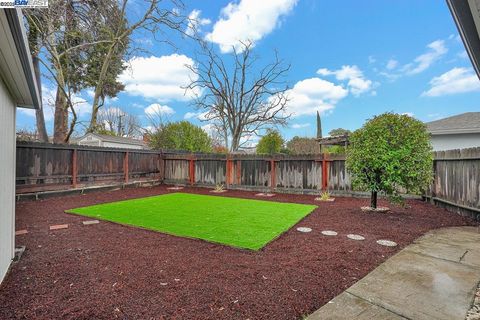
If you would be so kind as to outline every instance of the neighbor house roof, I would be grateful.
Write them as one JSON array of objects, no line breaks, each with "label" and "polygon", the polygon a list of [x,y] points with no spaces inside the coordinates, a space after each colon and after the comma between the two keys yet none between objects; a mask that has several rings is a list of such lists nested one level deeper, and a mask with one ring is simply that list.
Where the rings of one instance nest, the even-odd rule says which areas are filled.
[{"label": "neighbor house roof", "polygon": [[469,56],[471,60],[478,77],[480,78],[480,0],[446,0],[449,7]]},{"label": "neighbor house roof", "polygon": [[447,134],[474,133],[480,133],[480,112],[468,112],[465,113],[442,119],[426,123],[428,132],[434,135]]},{"label": "neighbor house roof", "polygon": [[76,140],[77,142],[90,135],[90,136],[94,136],[101,140],[101,141],[108,142],[126,144],[133,145],[146,146],[145,142],[142,140],[130,138],[114,136],[106,135],[95,133],[89,133],[84,136],[77,139]]},{"label": "neighbor house roof", "polygon": [[39,108],[40,104],[40,96],[33,68],[31,55],[23,22],[23,16],[20,9],[0,9],[0,76],[17,106],[29,108]]}]

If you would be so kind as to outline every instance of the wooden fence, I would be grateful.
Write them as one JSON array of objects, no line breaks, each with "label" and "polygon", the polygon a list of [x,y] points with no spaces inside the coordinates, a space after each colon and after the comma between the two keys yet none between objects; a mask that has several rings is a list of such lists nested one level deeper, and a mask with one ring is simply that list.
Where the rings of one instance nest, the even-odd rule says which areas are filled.
[{"label": "wooden fence", "polygon": [[344,157],[329,157],[322,155],[286,156],[232,155],[200,154],[189,155],[181,154],[163,154],[165,166],[164,175],[164,182],[174,184],[185,184],[205,186],[224,185],[228,188],[265,190],[291,192],[318,192],[318,190],[327,189],[339,191],[346,191],[351,190],[350,177],[346,174]]},{"label": "wooden fence", "polygon": [[461,213],[472,213],[480,219],[480,148],[471,148],[469,149],[442,151],[435,153],[434,168],[434,180],[426,196],[436,203],[438,203]]},{"label": "wooden fence", "polygon": [[[31,143],[17,143],[17,193],[75,188],[93,185],[153,180],[171,184],[185,184],[201,186],[211,186],[222,184],[231,189],[249,189],[266,191],[311,193],[327,189],[336,193],[348,193],[352,191],[351,179],[345,168],[345,158],[341,156],[312,155],[294,156],[225,155],[221,154],[192,154],[175,151],[160,151],[121,149],[65,145],[58,145]],[[456,150],[435,153],[434,170],[434,180],[426,196],[434,201],[480,213],[480,148]]]},{"label": "wooden fence", "polygon": [[131,180],[163,179],[163,163],[161,153],[147,150],[118,149],[67,145],[58,145],[35,143],[22,143],[18,142],[16,153],[16,192],[21,193],[52,190],[59,190],[120,182],[127,183]]}]

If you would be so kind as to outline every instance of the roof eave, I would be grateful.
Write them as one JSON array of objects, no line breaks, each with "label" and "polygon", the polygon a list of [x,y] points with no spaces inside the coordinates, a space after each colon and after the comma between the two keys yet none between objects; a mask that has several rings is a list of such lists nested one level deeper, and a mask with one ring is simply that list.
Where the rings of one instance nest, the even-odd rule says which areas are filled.
[{"label": "roof eave", "polygon": [[446,0],[459,32],[467,52],[479,79],[480,79],[480,37],[479,33],[480,27],[476,25],[473,15],[473,11],[472,6],[475,4],[470,0]]},{"label": "roof eave", "polygon": [[432,135],[446,135],[463,134],[480,133],[480,128],[473,128],[469,129],[453,129],[441,130],[437,130],[427,131]]},{"label": "roof eave", "polygon": [[15,46],[28,86],[32,101],[32,105],[18,105],[18,107],[39,109],[41,105],[40,102],[40,95],[38,86],[34,72],[31,54],[29,51],[29,46],[26,37],[26,32],[22,21],[23,15],[20,9],[4,9],[5,13]]}]

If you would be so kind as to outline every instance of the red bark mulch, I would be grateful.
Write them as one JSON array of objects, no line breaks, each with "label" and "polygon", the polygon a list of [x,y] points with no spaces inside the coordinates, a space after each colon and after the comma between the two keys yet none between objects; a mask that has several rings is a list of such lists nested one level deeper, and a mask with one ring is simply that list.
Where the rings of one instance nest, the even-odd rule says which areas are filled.
[{"label": "red bark mulch", "polygon": [[[392,255],[429,230],[442,227],[474,224],[470,220],[419,201],[408,201],[408,208],[393,207],[392,214],[364,213],[359,208],[368,204],[368,199],[338,198],[332,203],[314,202],[314,196],[280,194],[264,200],[304,203],[315,203],[319,207],[296,226],[258,252],[242,250],[198,240],[182,238],[108,222],[85,226],[81,222],[89,219],[63,213],[67,209],[99,203],[171,192],[164,186],[59,197],[38,201],[21,202],[17,204],[16,230],[28,229],[28,234],[16,236],[17,245],[25,245],[27,249],[19,262],[13,264],[11,270],[0,287],[0,319],[298,319],[311,313],[350,286]],[[221,196],[255,198],[255,192],[229,191]],[[394,248],[384,247],[375,243],[379,238],[396,241],[400,245]],[[345,238],[350,232],[365,236],[365,241],[355,241]],[[186,188],[183,192],[211,194],[208,189]],[[67,223],[68,229],[49,231],[50,225]],[[301,233],[295,230],[299,225],[313,228],[312,233]],[[320,235],[322,230],[338,231],[338,236],[330,237]]]}]

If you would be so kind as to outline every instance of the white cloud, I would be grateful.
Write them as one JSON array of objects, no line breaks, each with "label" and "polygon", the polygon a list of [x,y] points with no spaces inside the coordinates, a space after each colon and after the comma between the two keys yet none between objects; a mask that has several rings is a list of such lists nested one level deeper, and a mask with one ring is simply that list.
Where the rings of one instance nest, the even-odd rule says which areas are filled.
[{"label": "white cloud", "polygon": [[208,111],[206,112],[189,112],[185,113],[184,118],[185,119],[191,119],[195,118],[199,120],[207,120],[206,116],[208,112]]},{"label": "white cloud", "polygon": [[216,132],[215,133],[215,128],[213,124],[209,123],[210,124],[206,124],[202,126],[201,125],[201,130],[202,129],[210,136],[214,135]]},{"label": "white cloud", "polygon": [[392,70],[396,68],[398,64],[398,61],[394,59],[391,59],[387,62],[386,67],[388,70]]},{"label": "white cloud", "polygon": [[435,77],[429,82],[431,86],[429,90],[423,92],[421,96],[435,97],[439,96],[455,94],[476,91],[480,91],[480,82],[476,74],[469,69],[465,68],[460,68],[456,67],[445,73],[437,77]]},{"label": "white cloud", "polygon": [[416,57],[412,63],[405,65],[402,69],[406,74],[411,75],[417,74],[422,72],[431,66],[435,62],[441,58],[442,56],[446,54],[448,50],[445,45],[445,40],[437,40],[427,45],[428,50],[427,52]]},{"label": "white cloud", "polygon": [[414,117],[414,113],[412,112],[406,112],[402,113],[402,115],[406,115],[410,117]]},{"label": "white cloud", "polygon": [[305,128],[310,126],[310,123],[296,123],[290,126],[294,129],[296,129]]},{"label": "white cloud", "polygon": [[184,101],[192,99],[196,92],[185,91],[184,87],[189,85],[191,80],[196,80],[196,76],[185,65],[194,65],[194,61],[185,55],[173,54],[171,55],[158,57],[154,56],[146,57],[134,57],[129,62],[130,68],[126,70],[119,76],[119,80],[125,85],[125,92],[131,95],[137,96],[141,96],[148,99],[155,99],[161,102],[167,102],[173,100],[180,100]]},{"label": "white cloud", "polygon": [[201,32],[201,27],[205,25],[209,25],[211,23],[211,19],[201,18],[201,11],[195,9],[189,14],[188,19],[189,22],[185,31],[186,34],[191,36],[198,32]]},{"label": "white cloud", "polygon": [[370,55],[369,57],[368,55],[368,61],[371,65],[372,64],[376,62],[376,58],[374,56]]},{"label": "white cloud", "polygon": [[91,114],[91,109],[92,107],[90,103],[84,99],[79,96],[73,95],[72,98],[72,102],[75,110],[77,114],[77,116],[82,116],[86,115]]},{"label": "white cloud", "polygon": [[246,42],[250,41],[254,43],[260,40],[265,36],[272,32],[281,22],[281,17],[286,15],[292,11],[298,0],[270,0],[266,1],[250,0],[240,0],[240,3],[232,2],[222,9],[220,19],[214,24],[212,32],[206,34],[206,40],[220,45],[220,50],[224,53],[232,51],[232,46],[238,48],[241,41]]},{"label": "white cloud", "polygon": [[317,74],[325,76],[334,75],[338,81],[348,81],[347,86],[351,93],[356,96],[371,91],[373,88],[374,83],[370,80],[365,78],[362,71],[355,65],[352,66],[348,65],[343,65],[340,69],[336,70],[331,70],[324,68],[318,69]]},{"label": "white cloud", "polygon": [[399,67],[398,68],[399,64],[397,60],[391,59],[387,62],[386,67],[384,71],[379,72],[379,74],[387,78],[388,80],[393,81],[397,80],[397,79],[406,75],[415,75],[421,73],[427,69],[447,53],[448,49],[445,44],[445,40],[437,40],[428,44],[426,52],[418,56],[411,62]]},{"label": "white cloud", "polygon": [[184,119],[191,119],[196,117],[197,115],[198,117],[198,113],[192,112],[188,112],[184,115]]},{"label": "white cloud", "polygon": [[154,103],[145,108],[145,113],[150,116],[159,115],[171,115],[175,113],[175,111],[170,107],[166,105],[161,105],[157,103]]},{"label": "white cloud", "polygon": [[314,115],[316,111],[323,112],[334,108],[337,102],[348,95],[348,90],[341,86],[320,78],[309,78],[296,83],[292,89],[287,90],[286,94],[288,95],[289,100],[287,106],[287,113],[292,114],[292,116],[297,117],[303,115]]}]

